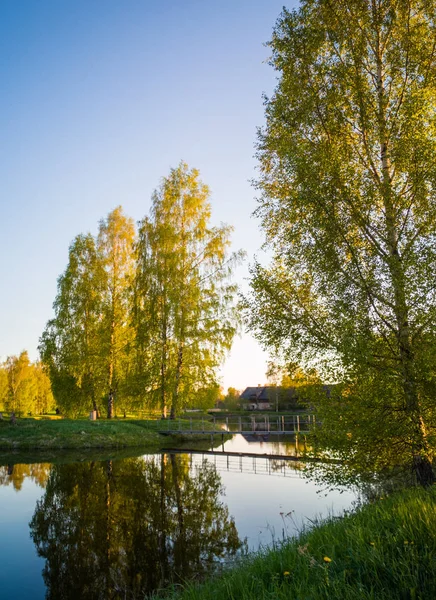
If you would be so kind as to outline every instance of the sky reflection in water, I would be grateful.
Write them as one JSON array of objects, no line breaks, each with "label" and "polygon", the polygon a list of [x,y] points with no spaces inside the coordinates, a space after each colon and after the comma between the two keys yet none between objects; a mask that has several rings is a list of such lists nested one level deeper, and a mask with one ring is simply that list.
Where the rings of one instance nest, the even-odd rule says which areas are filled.
[{"label": "sky reflection in water", "polygon": [[[8,465],[0,467],[0,555],[3,567],[0,573],[1,598],[44,598],[46,585],[48,598],[121,598],[128,589],[138,597],[164,585],[172,579],[176,581],[205,573],[235,556],[244,548],[255,549],[296,533],[305,519],[343,510],[351,506],[355,498],[352,492],[317,493],[318,487],[301,475],[301,463],[268,461],[263,458],[212,456],[178,454],[174,455],[154,455],[115,460],[61,464]],[[290,454],[293,448],[283,441],[278,445],[249,443],[239,435],[223,445],[227,451]]]}]

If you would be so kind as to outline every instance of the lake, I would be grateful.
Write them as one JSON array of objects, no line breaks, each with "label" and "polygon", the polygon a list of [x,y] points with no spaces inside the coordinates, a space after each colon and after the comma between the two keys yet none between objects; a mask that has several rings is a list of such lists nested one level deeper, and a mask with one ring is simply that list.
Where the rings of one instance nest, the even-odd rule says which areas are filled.
[{"label": "lake", "polygon": [[237,434],[218,449],[228,452],[258,454],[254,456],[204,455],[200,453],[167,453],[120,458],[116,451],[106,460],[82,460],[59,462],[21,463],[18,455],[11,464],[0,466],[0,587],[2,599],[72,598],[77,599],[139,598],[174,581],[201,576],[221,568],[247,551],[272,544],[297,533],[303,524],[331,513],[339,514],[353,506],[357,495],[352,491],[325,491],[303,474],[304,463],[267,458],[264,454],[295,455],[297,449],[295,439],[269,442],[250,441]]}]

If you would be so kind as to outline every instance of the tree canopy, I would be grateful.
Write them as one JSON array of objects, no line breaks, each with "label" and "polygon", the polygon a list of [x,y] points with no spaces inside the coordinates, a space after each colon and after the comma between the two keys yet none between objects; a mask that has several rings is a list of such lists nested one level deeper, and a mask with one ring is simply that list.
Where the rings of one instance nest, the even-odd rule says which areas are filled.
[{"label": "tree canopy", "polygon": [[31,363],[27,351],[22,351],[19,356],[8,356],[5,362],[0,365],[0,411],[6,411],[17,416],[30,415],[39,415],[44,414],[54,409],[55,403],[52,392],[49,378],[41,362]]},{"label": "tree canopy", "polygon": [[[310,364],[322,358],[331,380],[346,383],[337,403],[319,402],[332,433],[328,440],[344,458],[376,467],[400,463],[410,466],[420,483],[433,482],[431,463],[434,455],[435,409],[436,263],[436,128],[434,109],[436,98],[436,4],[411,0],[305,0],[298,11],[284,10],[277,22],[269,45],[272,53],[270,62],[278,74],[278,83],[272,98],[265,98],[266,126],[259,132],[258,155],[260,166],[258,216],[274,256],[270,266],[253,265],[251,278],[252,292],[246,303],[248,325],[268,348],[280,348],[288,360]],[[342,413],[349,415],[345,428],[338,425]]]},{"label": "tree canopy", "polygon": [[117,206],[100,224],[97,236],[79,234],[70,246],[68,266],[58,281],[58,291],[54,304],[54,318],[48,322],[40,342],[41,356],[49,371],[55,397],[63,413],[75,415],[92,409],[98,412],[106,405],[108,418],[113,417],[117,408],[125,412],[131,408],[170,410],[172,418],[186,405],[213,404],[214,390],[218,389],[217,370],[231,344],[238,325],[238,315],[235,302],[236,286],[231,280],[232,271],[243,254],[229,252],[231,229],[228,225],[211,226],[210,191],[199,177],[199,172],[183,163],[171,170],[153,195],[150,215],[140,222],[137,236],[133,221]]},{"label": "tree canopy", "polygon": [[214,226],[210,224],[211,211],[209,189],[199,178],[199,172],[181,163],[178,168],[172,169],[168,177],[163,179],[160,187],[153,195],[151,213],[140,223],[135,291],[136,297],[136,334],[142,357],[142,369],[149,378],[148,386],[160,404],[163,416],[169,406],[173,418],[178,409],[203,390],[216,388],[216,371],[223,359],[225,351],[230,349],[239,318],[233,298],[238,288],[231,280],[232,270],[241,257],[241,253],[229,253],[231,227],[226,225]]}]

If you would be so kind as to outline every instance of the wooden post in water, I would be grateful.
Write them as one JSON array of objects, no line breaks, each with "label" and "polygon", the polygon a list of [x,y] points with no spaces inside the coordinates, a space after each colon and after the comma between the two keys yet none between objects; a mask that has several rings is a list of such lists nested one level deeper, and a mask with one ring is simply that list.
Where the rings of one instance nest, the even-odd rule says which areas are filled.
[{"label": "wooden post in water", "polygon": [[297,429],[299,433],[300,431],[300,418],[298,414],[297,416]]},{"label": "wooden post in water", "polygon": [[293,424],[293,431],[294,433],[296,432],[296,428],[295,417],[293,414],[292,418]]},{"label": "wooden post in water", "polygon": [[283,416],[281,418],[282,426],[282,430],[284,433],[285,429],[285,417]]}]

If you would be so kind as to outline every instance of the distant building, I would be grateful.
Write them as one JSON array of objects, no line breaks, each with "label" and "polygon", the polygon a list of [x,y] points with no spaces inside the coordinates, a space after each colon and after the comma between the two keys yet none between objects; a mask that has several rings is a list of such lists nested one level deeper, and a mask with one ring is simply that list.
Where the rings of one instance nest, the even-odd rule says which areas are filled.
[{"label": "distant building", "polygon": [[298,396],[297,389],[293,387],[287,388],[279,386],[258,386],[256,387],[247,387],[241,394],[239,398],[241,407],[245,410],[274,410],[277,404],[282,408],[292,408],[298,403]]},{"label": "distant building", "polygon": [[241,407],[245,410],[269,410],[271,406],[270,398],[267,392],[267,386],[259,386],[257,387],[247,387],[241,394],[239,398],[240,403]]},{"label": "distant building", "polygon": [[[300,395],[304,388],[275,386],[258,386],[256,387],[248,387],[240,394],[239,401],[241,408],[245,410],[275,410],[278,404],[279,410],[291,410],[297,407],[299,403],[303,403],[309,399]],[[322,387],[327,396],[330,396],[332,386],[324,385]],[[307,392],[307,386],[305,388]]]}]

